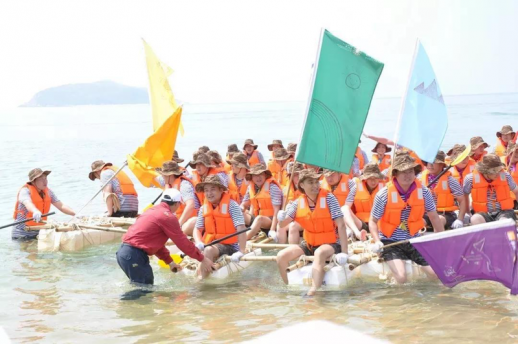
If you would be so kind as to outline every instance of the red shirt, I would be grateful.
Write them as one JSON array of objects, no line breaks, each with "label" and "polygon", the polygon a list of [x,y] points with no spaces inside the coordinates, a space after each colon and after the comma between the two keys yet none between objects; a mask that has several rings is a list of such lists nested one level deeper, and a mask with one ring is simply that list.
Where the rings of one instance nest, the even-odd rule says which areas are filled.
[{"label": "red shirt", "polygon": [[176,215],[171,213],[169,205],[165,203],[161,203],[149,209],[137,218],[136,222],[128,229],[127,233],[123,236],[122,241],[132,246],[143,250],[149,255],[155,255],[168,264],[172,262],[169,250],[164,246],[169,238],[177,245],[179,249],[187,255],[201,262],[204,258],[204,256],[187,237],[182,231]]}]

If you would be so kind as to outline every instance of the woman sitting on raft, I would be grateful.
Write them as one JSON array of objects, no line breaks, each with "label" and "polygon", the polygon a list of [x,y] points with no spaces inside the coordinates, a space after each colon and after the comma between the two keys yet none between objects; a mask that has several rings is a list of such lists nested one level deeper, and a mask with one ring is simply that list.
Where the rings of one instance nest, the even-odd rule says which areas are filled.
[{"label": "woman sitting on raft", "polygon": [[[280,251],[277,256],[277,264],[283,281],[287,284],[288,280],[286,270],[290,261],[297,260],[301,255],[314,256],[312,268],[312,286],[308,293],[309,297],[313,295],[321,285],[324,278],[324,265],[335,253],[337,264],[346,265],[348,258],[348,246],[345,222],[336,197],[330,192],[320,188],[319,179],[321,175],[309,170],[304,170],[299,173],[299,188],[303,194],[299,198],[289,205],[286,212],[279,212],[278,219],[282,228],[294,221],[300,224],[304,230],[303,235],[304,239],[300,245],[294,245]],[[338,226],[338,238],[336,232]]]}]

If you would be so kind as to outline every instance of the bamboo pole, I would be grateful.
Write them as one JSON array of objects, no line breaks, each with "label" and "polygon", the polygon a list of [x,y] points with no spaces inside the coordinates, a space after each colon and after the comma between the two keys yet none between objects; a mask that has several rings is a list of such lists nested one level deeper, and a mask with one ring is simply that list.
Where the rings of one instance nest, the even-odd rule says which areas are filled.
[{"label": "bamboo pole", "polygon": [[25,230],[30,231],[36,231],[46,229],[51,229],[55,228],[54,226],[50,225],[46,224],[48,225],[27,226],[26,225]]},{"label": "bamboo pole", "polygon": [[302,266],[306,266],[309,262],[304,260],[298,260],[296,263],[290,266],[286,269],[287,272],[291,272],[298,269],[304,267]]},{"label": "bamboo pole", "polygon": [[[261,261],[265,262],[276,261],[276,256],[244,256],[242,257],[241,257],[240,261],[245,261],[254,262]],[[225,261],[229,262],[231,261],[231,257],[230,256],[226,256],[225,259]]]},{"label": "bamboo pole", "polygon": [[266,249],[283,249],[292,246],[291,244],[271,244],[265,243],[267,244],[257,243],[251,243],[250,245],[253,249],[257,248]]},{"label": "bamboo pole", "polygon": [[112,227],[110,228],[92,225],[82,224],[77,224],[77,228],[78,227],[82,229],[84,228],[88,229],[99,230],[104,231],[117,233],[121,233],[123,234],[127,232],[127,230],[123,229],[120,227]]},{"label": "bamboo pole", "polygon": [[272,241],[274,240],[270,237],[267,237],[267,238],[263,240],[258,242],[258,244],[267,244],[271,242]]},{"label": "bamboo pole", "polygon": [[327,272],[333,268],[333,267],[338,266],[333,262],[332,262],[328,263],[328,264],[324,266],[324,271]]}]

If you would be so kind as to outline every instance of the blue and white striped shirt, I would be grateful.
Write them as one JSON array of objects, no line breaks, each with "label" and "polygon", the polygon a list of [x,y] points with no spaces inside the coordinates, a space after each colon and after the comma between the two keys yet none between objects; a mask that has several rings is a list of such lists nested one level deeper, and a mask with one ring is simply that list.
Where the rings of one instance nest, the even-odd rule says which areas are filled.
[{"label": "blue and white striped shirt", "polygon": [[[460,197],[464,195],[463,192],[462,188],[459,182],[454,177],[450,175],[448,178],[448,186],[450,190],[454,197]],[[438,181],[428,188],[430,189],[436,205],[437,205],[437,196],[434,190],[437,186],[438,185]],[[428,184],[428,181],[425,183]]]},{"label": "blue and white striped shirt", "polygon": [[[120,211],[125,212],[138,211],[138,200],[137,196],[133,195],[123,195],[119,180],[116,177],[111,180],[109,184],[111,185],[113,193],[116,194],[120,201],[121,207]],[[115,172],[109,169],[106,169],[101,172],[100,180],[103,185],[111,178],[112,178]]]},{"label": "blue and white striped shirt", "polygon": [[[20,191],[18,197],[18,212],[16,217],[16,221],[26,220],[27,218],[28,210],[23,203],[24,202],[31,199],[30,191],[27,187],[23,187]],[[23,237],[34,238],[38,235],[39,231],[25,231],[26,224],[22,223],[14,227],[12,231],[12,238],[21,238]],[[51,203],[54,204],[60,202],[57,197],[51,189],[48,189],[49,195],[51,199]]]},{"label": "blue and white striped shirt", "polygon": [[[282,205],[282,198],[283,196],[282,191],[276,184],[270,183],[270,195],[272,203],[272,205]],[[242,203],[244,203],[250,201],[250,196],[249,191],[251,187],[255,187],[255,183],[251,182],[243,199]]]},{"label": "blue and white striped shirt", "polygon": [[[336,197],[330,192],[329,192],[326,198],[326,203],[331,215],[331,218],[334,220],[344,216],[341,210],[340,206]],[[287,206],[286,213],[290,218],[295,219],[298,205],[298,198],[291,203]],[[315,206],[309,206],[310,210],[314,210]]]},{"label": "blue and white striped shirt", "polygon": [[[488,188],[487,193],[487,204],[488,212],[493,212],[500,211],[501,207],[500,203],[496,201],[496,190]],[[469,173],[464,180],[464,184],[463,188],[464,194],[468,195],[471,193],[473,185],[473,173]],[[511,176],[508,172],[504,172],[510,190],[512,191],[516,188],[516,184]]]},{"label": "blue and white striped shirt", "polygon": [[[383,217],[388,201],[388,188],[386,186],[380,190],[375,197],[371,213],[372,217],[378,220]],[[393,241],[400,241],[412,238],[409,231],[399,228],[398,227],[390,238],[385,237],[381,231],[378,232],[381,239]],[[423,197],[425,204],[425,212],[436,211],[436,206],[432,195],[428,188],[423,185],[422,187],[423,193]],[[407,206],[401,213],[401,223],[407,221],[412,207]],[[404,195],[400,195],[402,199],[406,202],[406,198]],[[420,236],[418,232],[414,237]]]}]

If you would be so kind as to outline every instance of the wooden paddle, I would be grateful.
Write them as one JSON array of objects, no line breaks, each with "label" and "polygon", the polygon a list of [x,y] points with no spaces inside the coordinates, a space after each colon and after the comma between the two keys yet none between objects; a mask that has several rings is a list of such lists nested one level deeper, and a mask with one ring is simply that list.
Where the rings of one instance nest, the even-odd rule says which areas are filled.
[{"label": "wooden paddle", "polygon": [[[33,219],[35,218],[28,218],[28,219],[17,221],[13,223],[1,226],[0,229],[1,229],[13,226],[24,223],[35,220]],[[42,217],[47,217],[55,214],[55,212],[49,212],[51,213],[44,214],[43,213],[41,217],[44,218]]]},{"label": "wooden paddle", "polygon": [[159,200],[163,193],[163,190],[154,201],[144,208],[143,212],[144,212],[150,208],[154,206],[155,203]]},{"label": "wooden paddle", "polygon": [[460,154],[458,155],[456,159],[452,162],[427,185],[429,187],[439,180],[450,168],[457,165],[463,161],[466,157],[468,157],[471,152],[471,147],[469,144],[466,149]]}]

